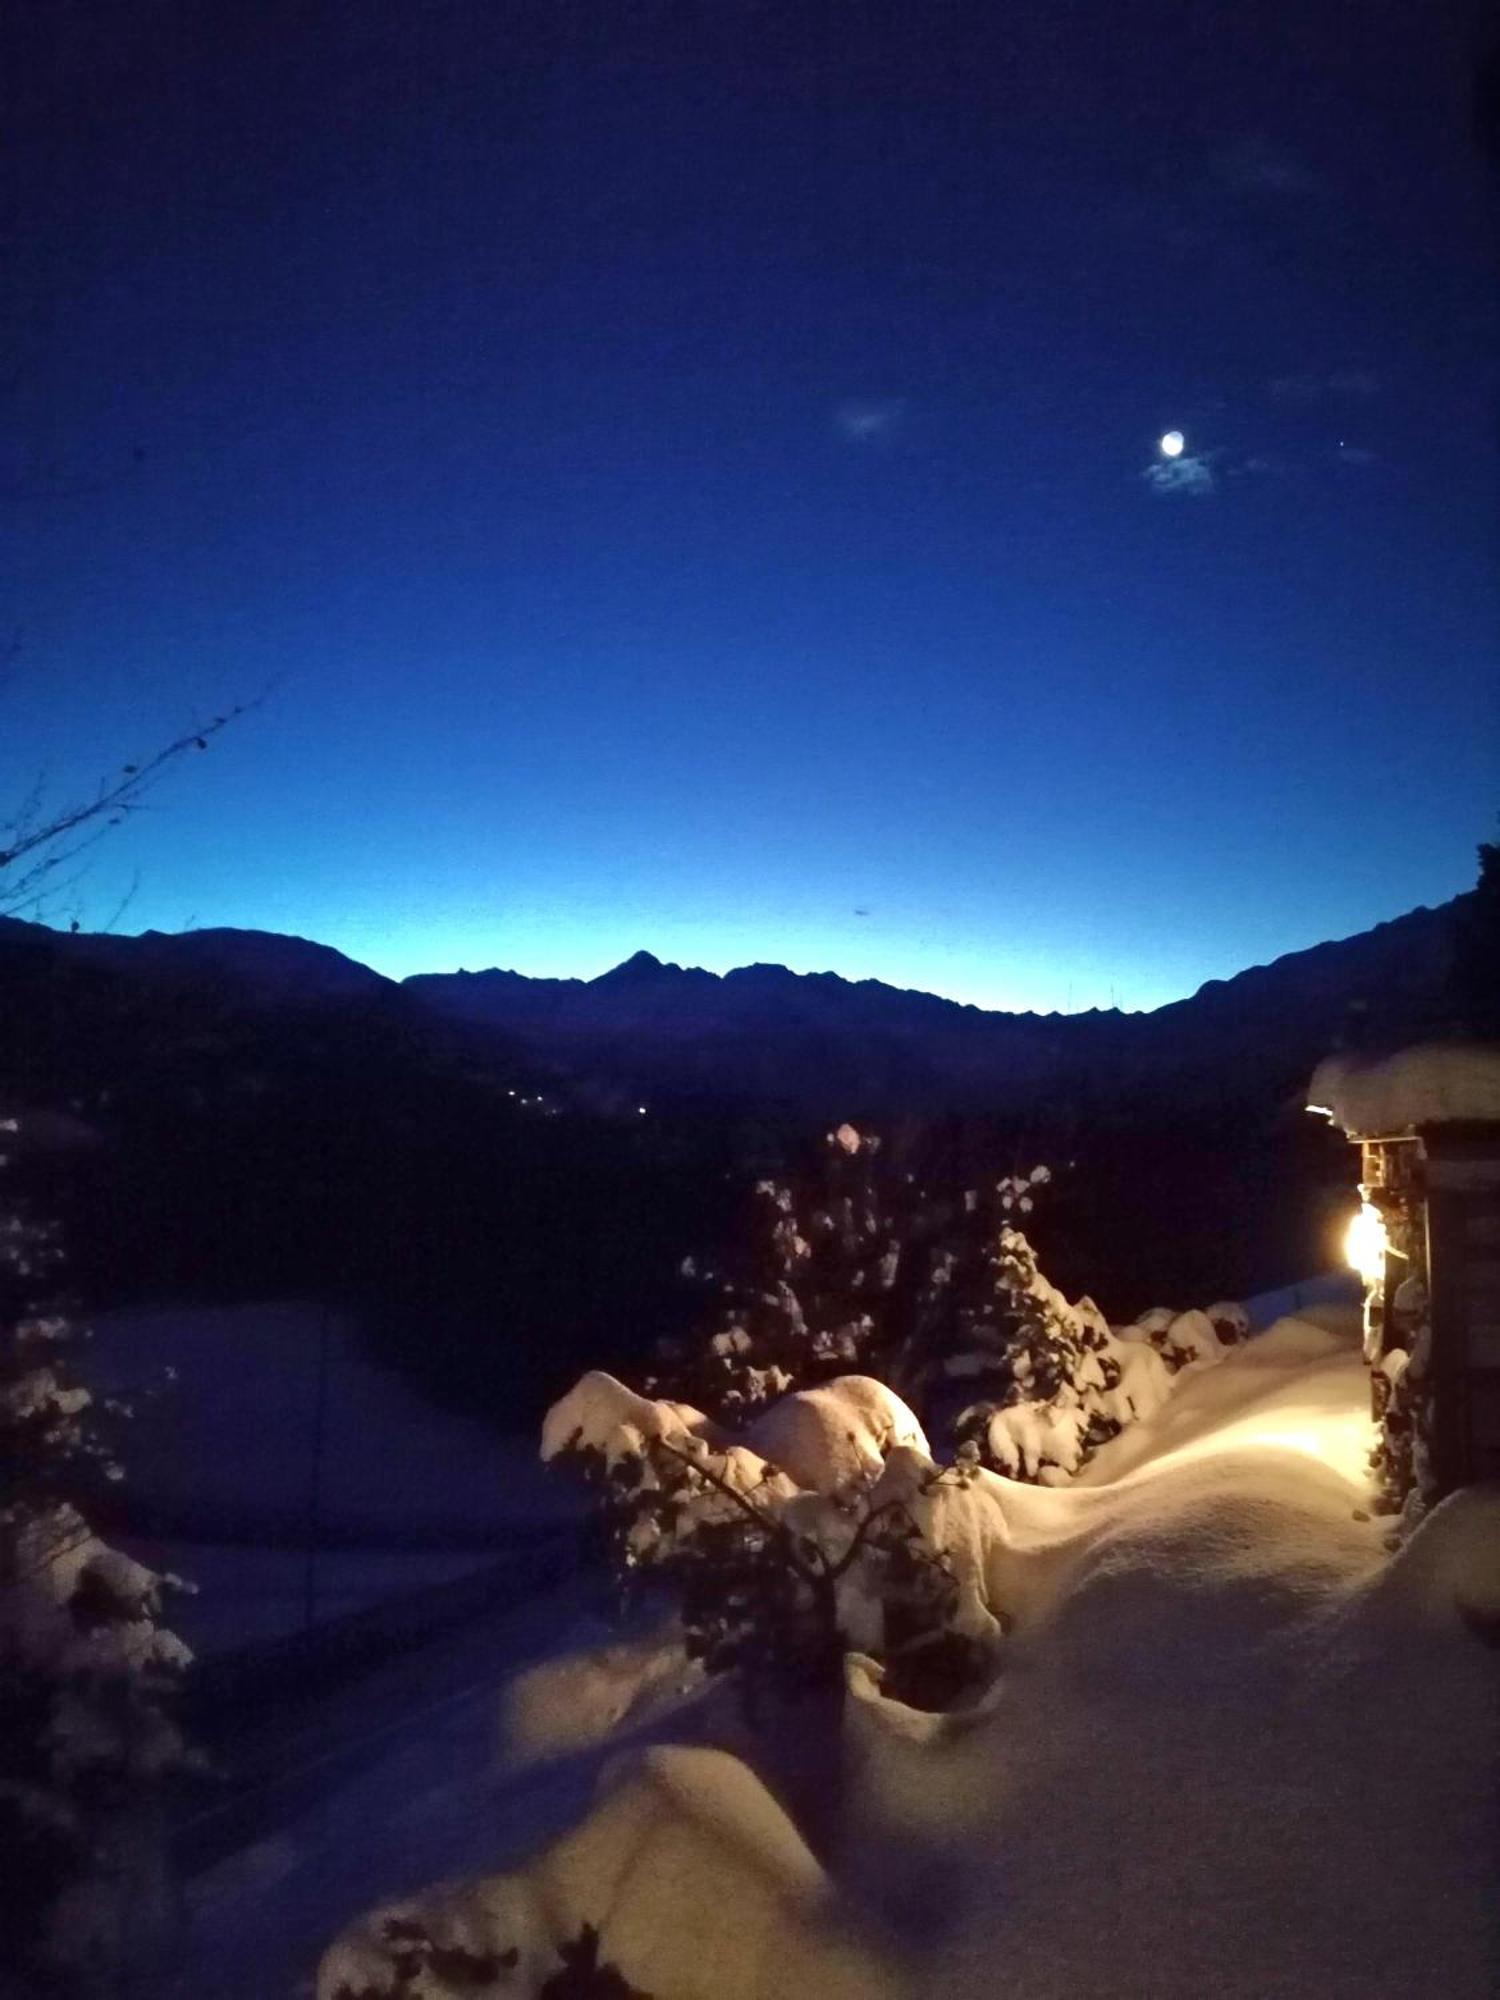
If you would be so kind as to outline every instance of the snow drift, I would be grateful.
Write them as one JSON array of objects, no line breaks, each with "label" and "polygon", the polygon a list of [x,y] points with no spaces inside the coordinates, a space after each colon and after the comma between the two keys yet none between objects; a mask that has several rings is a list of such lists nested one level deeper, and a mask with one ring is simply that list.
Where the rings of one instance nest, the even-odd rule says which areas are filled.
[{"label": "snow drift", "polygon": [[[1500,1951],[1492,1781],[1500,1751],[1494,1635],[1500,1620],[1500,1497],[1479,1490],[1453,1495],[1392,1553],[1386,1525],[1367,1515],[1368,1385],[1348,1314],[1283,1321],[1206,1369],[1184,1368],[1169,1401],[1103,1448],[1070,1484],[1046,1488],[979,1471],[915,1497],[952,1560],[975,1626],[992,1630],[1002,1669],[979,1701],[936,1715],[888,1699],[875,1659],[850,1658],[836,1835],[818,1864],[750,1761],[700,1747],[640,1752],[614,1767],[583,1825],[512,1874],[416,1896],[392,1907],[433,1932],[518,1952],[504,1992],[539,1993],[560,1964],[559,1947],[592,1927],[600,1963],[655,2000],[738,1993],[789,2000],[853,1992],[935,2000],[960,1992],[1020,1992],[1057,2000],[1318,1994],[1321,2000],[1488,2000]],[[318,1995],[400,1989],[374,1984],[386,1912],[357,1926],[324,1960]],[[922,1446],[892,1442],[880,1480],[922,1485]],[[652,1728],[703,1735],[701,1689]],[[604,1723],[629,1709],[617,1688]],[[460,1993],[428,1977],[422,1994]]]}]

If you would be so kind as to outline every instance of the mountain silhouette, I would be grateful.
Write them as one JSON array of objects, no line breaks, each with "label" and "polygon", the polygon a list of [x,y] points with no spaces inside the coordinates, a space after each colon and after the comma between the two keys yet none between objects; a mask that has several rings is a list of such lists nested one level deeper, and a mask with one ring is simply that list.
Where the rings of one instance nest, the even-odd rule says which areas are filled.
[{"label": "mountain silhouette", "polygon": [[1391,1039],[1439,1028],[1462,897],[1436,909],[1422,908],[1348,939],[1321,944],[1202,987],[1192,997],[1141,1014],[1102,1009],[1073,1015],[1000,1012],[865,980],[758,963],[719,974],[663,962],[643,950],[595,979],[534,979],[506,970],[413,975],[402,990],[451,1020],[504,1033],[584,1084],[631,1094],[716,1095],[802,1101],[820,1109],[976,1106],[1023,1101],[1064,1082],[1107,1092],[1155,1088],[1232,1097],[1258,1089],[1287,1090],[1341,1035],[1352,1011],[1360,1010],[1370,1032]]},{"label": "mountain silhouette", "polygon": [[473,1049],[504,1045],[599,1109],[661,1098],[755,1100],[843,1115],[1016,1107],[1062,1089],[1088,1096],[1242,1100],[1292,1090],[1357,1017],[1367,1038],[1390,1040],[1443,1030],[1446,986],[1466,896],[1205,984],[1191,997],[1146,1012],[1006,1013],[831,972],[797,973],[779,964],[752,964],[720,974],[667,962],[643,949],[594,979],[534,978],[506,969],[419,974],[394,982],[329,947],[297,937],[230,928],[128,937],[65,933],[11,919],[0,920],[0,967],[7,953],[121,977],[143,995],[200,991],[222,1003],[256,1007],[374,1005],[420,1032],[456,1032]]}]

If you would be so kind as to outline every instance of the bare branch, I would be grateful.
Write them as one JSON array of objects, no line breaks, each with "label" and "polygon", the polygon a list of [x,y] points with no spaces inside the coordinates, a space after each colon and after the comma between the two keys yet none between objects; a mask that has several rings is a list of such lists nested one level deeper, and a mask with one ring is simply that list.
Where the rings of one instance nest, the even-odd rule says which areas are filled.
[{"label": "bare branch", "polygon": [[849,1545],[832,1569],[831,1575],[836,1579],[842,1576],[855,1560],[868,1538],[871,1529],[882,1520],[896,1514],[904,1514],[915,1532],[919,1532],[915,1522],[907,1511],[905,1500],[895,1499],[869,1511],[858,1525]]},{"label": "bare branch", "polygon": [[[894,1499],[868,1511],[859,1522],[847,1548],[834,1562],[817,1542],[798,1536],[786,1525],[756,1508],[746,1496],[733,1487],[710,1465],[657,1438],[652,1444],[701,1474],[709,1484],[728,1498],[758,1526],[783,1544],[789,1562],[807,1582],[836,1581],[846,1573],[863,1548],[875,1526],[892,1515],[907,1512],[903,1499]],[[815,1573],[800,1554],[803,1542],[817,1554],[820,1569]]]},{"label": "bare branch", "polygon": [[42,816],[42,783],[34,785],[4,828],[4,844],[0,846],[0,909],[16,909],[37,904],[44,893],[56,892],[55,871],[80,855],[140,807],[171,765],[189,752],[205,750],[216,735],[262,705],[271,691],[269,687],[259,695],[183,733],[141,761],[124,765],[115,776],[101,780],[93,796],[52,814]]},{"label": "bare branch", "polygon": [[105,933],[112,932],[137,894],[140,883],[139,870],[135,870],[124,895],[102,928]]}]

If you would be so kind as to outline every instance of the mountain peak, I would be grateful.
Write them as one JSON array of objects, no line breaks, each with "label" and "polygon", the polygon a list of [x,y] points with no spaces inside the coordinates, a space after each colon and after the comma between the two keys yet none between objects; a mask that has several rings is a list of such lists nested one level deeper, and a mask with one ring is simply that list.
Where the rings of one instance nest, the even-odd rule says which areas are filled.
[{"label": "mountain peak", "polygon": [[597,987],[606,985],[617,986],[653,979],[668,971],[680,969],[667,966],[649,951],[641,949],[626,960],[597,977],[591,984]]}]

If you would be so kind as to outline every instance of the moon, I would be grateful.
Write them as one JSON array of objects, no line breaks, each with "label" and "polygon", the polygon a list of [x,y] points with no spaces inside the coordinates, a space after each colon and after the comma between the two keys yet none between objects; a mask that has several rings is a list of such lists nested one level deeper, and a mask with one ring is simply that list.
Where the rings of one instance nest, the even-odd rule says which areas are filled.
[{"label": "moon", "polygon": [[1158,447],[1162,456],[1168,459],[1175,459],[1181,456],[1185,448],[1185,436],[1180,430],[1170,430],[1160,437]]}]

